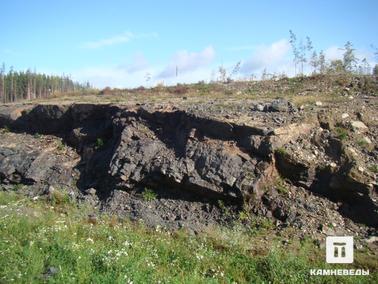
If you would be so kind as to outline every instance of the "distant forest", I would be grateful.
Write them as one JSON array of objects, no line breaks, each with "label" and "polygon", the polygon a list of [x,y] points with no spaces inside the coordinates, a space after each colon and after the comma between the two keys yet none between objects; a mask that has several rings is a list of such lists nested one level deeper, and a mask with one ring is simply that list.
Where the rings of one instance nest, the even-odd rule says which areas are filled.
[{"label": "distant forest", "polygon": [[7,73],[4,63],[0,70],[0,102],[3,103],[14,102],[22,100],[29,100],[37,98],[45,98],[56,93],[64,93],[87,89],[91,87],[89,83],[82,84],[72,81],[70,77],[66,75],[59,76],[42,74],[35,71],[27,70],[26,72],[22,71],[17,72],[10,68]]}]

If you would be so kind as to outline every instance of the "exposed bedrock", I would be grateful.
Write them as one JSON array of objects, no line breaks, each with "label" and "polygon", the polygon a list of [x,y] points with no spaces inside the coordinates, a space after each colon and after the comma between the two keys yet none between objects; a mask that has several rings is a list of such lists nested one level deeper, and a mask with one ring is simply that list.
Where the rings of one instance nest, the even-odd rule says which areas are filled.
[{"label": "exposed bedrock", "polygon": [[141,108],[129,109],[105,105],[79,105],[67,106],[41,105],[30,109],[18,110],[2,115],[1,123],[10,127],[13,131],[55,135],[63,138],[66,143],[76,148],[83,159],[77,166],[81,173],[78,185],[83,189],[93,187],[106,196],[114,188],[131,190],[137,186],[155,186],[164,184],[176,186],[184,190],[189,190],[204,196],[229,199],[241,205],[250,194],[259,194],[260,180],[272,175],[271,152],[267,138],[270,132],[264,129],[242,126],[206,118],[201,118],[183,111],[160,112]]},{"label": "exposed bedrock", "polygon": [[[280,151],[281,147],[303,135],[309,135],[315,128],[319,128],[318,122],[310,123],[293,124],[274,129],[267,127],[255,127],[237,124],[210,118],[200,117],[182,110],[174,109],[164,111],[151,108],[88,104],[75,105],[45,105],[18,107],[3,107],[0,112],[0,127],[8,127],[11,131],[22,133],[52,135],[59,137],[67,144],[76,149],[79,159],[69,155],[66,160],[56,157],[56,152],[33,148],[29,150],[3,144],[0,150],[0,177],[3,183],[48,184],[68,184],[75,180],[77,187],[83,191],[93,187],[102,198],[107,198],[116,190],[131,192],[143,187],[156,188],[165,186],[190,193],[195,196],[218,200],[222,199],[239,206],[264,207],[262,199],[267,189],[278,174],[291,181],[294,185],[303,187],[333,200],[344,202],[347,207],[369,208],[358,221],[377,226],[376,188],[355,171],[355,158],[345,148],[324,146],[324,155],[338,160],[338,169],[328,168],[313,161],[300,159],[290,152]],[[331,145],[338,143],[332,136],[322,139]]]}]

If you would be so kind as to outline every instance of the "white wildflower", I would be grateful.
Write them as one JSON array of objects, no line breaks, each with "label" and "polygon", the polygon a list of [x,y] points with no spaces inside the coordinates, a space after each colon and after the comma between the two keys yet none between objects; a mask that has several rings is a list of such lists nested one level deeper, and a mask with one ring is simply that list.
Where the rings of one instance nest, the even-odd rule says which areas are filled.
[{"label": "white wildflower", "polygon": [[86,238],[88,239],[85,241],[89,242],[94,243],[94,240],[90,238]]}]

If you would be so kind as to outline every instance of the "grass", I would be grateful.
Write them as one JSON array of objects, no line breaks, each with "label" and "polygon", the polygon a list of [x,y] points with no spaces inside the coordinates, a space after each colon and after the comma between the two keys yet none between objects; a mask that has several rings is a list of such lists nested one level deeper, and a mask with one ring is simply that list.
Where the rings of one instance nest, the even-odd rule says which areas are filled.
[{"label": "grass", "polygon": [[65,149],[65,144],[61,141],[59,140],[57,143],[57,150],[60,151],[64,151]]},{"label": "grass", "polygon": [[358,138],[357,143],[361,148],[365,148],[369,145],[367,141],[363,139],[359,139]]},{"label": "grass", "polygon": [[97,138],[95,144],[95,149],[99,149],[103,147],[104,145],[105,144],[103,139],[101,138]]},{"label": "grass", "polygon": [[[0,192],[0,283],[165,283],[377,283],[377,273],[372,271],[370,276],[345,277],[341,276],[310,276],[309,271],[313,268],[336,268],[325,264],[323,252],[308,240],[299,241],[292,237],[288,246],[282,247],[280,237],[272,235],[268,225],[262,226],[252,234],[247,233],[238,226],[231,229],[214,227],[207,232],[194,237],[183,231],[172,233],[160,229],[152,230],[139,223],[134,223],[107,215],[100,215],[97,224],[89,223],[87,215],[92,212],[88,207],[65,203],[53,205],[47,200],[40,199],[33,201],[13,192]],[[370,268],[365,256],[365,268],[377,269],[377,264]],[[356,260],[360,256],[357,251]],[[357,260],[354,265],[359,265]]]},{"label": "grass", "polygon": [[341,140],[346,140],[348,137],[348,130],[346,128],[340,127],[335,127],[334,130],[335,133],[337,138],[339,138]]},{"label": "grass", "polygon": [[157,198],[157,194],[152,190],[148,188],[144,188],[143,193],[142,191],[142,196],[143,200],[148,202],[151,201],[155,200]]},{"label": "grass", "polygon": [[[162,86],[149,88],[135,89],[111,89],[109,95],[99,95],[97,90],[90,90],[83,92],[74,92],[66,94],[58,94],[48,98],[41,98],[35,101],[39,103],[75,103],[79,102],[94,103],[108,103],[127,104],[144,103],[153,101],[158,102],[173,102],[177,105],[185,104],[186,105],[196,104],[201,99],[217,99],[227,101],[235,99],[244,100],[253,98],[264,99],[274,98],[278,96],[284,97],[299,105],[304,104],[313,103],[319,100],[325,103],[335,103],[345,101],[349,99],[340,95],[343,87],[349,84],[353,78],[343,76],[323,75],[325,76],[315,76],[291,78],[286,78],[278,80],[250,81],[236,81],[229,84],[199,82],[192,84],[183,84],[175,86]],[[344,82],[340,85],[339,79],[342,77]],[[183,101],[182,97],[184,93],[187,100]]]},{"label": "grass", "polygon": [[53,190],[50,194],[49,199],[49,203],[50,201],[51,205],[55,206],[69,205],[67,204],[73,203],[73,201],[68,194],[68,193],[61,190]]},{"label": "grass", "polygon": [[14,191],[18,191],[22,189],[23,187],[23,185],[21,184],[15,184],[12,186],[12,190]]},{"label": "grass", "polygon": [[286,149],[282,147],[280,147],[276,149],[275,152],[281,156],[284,157],[288,155],[288,153]]},{"label": "grass", "polygon": [[378,173],[378,165],[373,165],[369,167],[369,170],[374,173]]},{"label": "grass", "polygon": [[276,189],[278,193],[283,194],[283,195],[288,194],[289,190],[286,185],[284,180],[281,178],[277,178],[275,184],[275,189]]}]

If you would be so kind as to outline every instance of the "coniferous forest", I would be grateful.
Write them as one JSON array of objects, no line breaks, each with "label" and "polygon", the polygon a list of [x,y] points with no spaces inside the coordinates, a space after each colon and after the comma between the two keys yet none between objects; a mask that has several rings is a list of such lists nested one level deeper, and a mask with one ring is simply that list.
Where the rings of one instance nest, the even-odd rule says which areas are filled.
[{"label": "coniferous forest", "polygon": [[56,75],[48,75],[29,70],[25,71],[14,71],[12,67],[7,71],[4,64],[0,70],[0,102],[5,103],[14,102],[22,100],[29,100],[39,98],[45,98],[57,93],[67,93],[86,89],[90,87],[89,83],[83,84],[75,82],[67,75],[58,76]]}]

